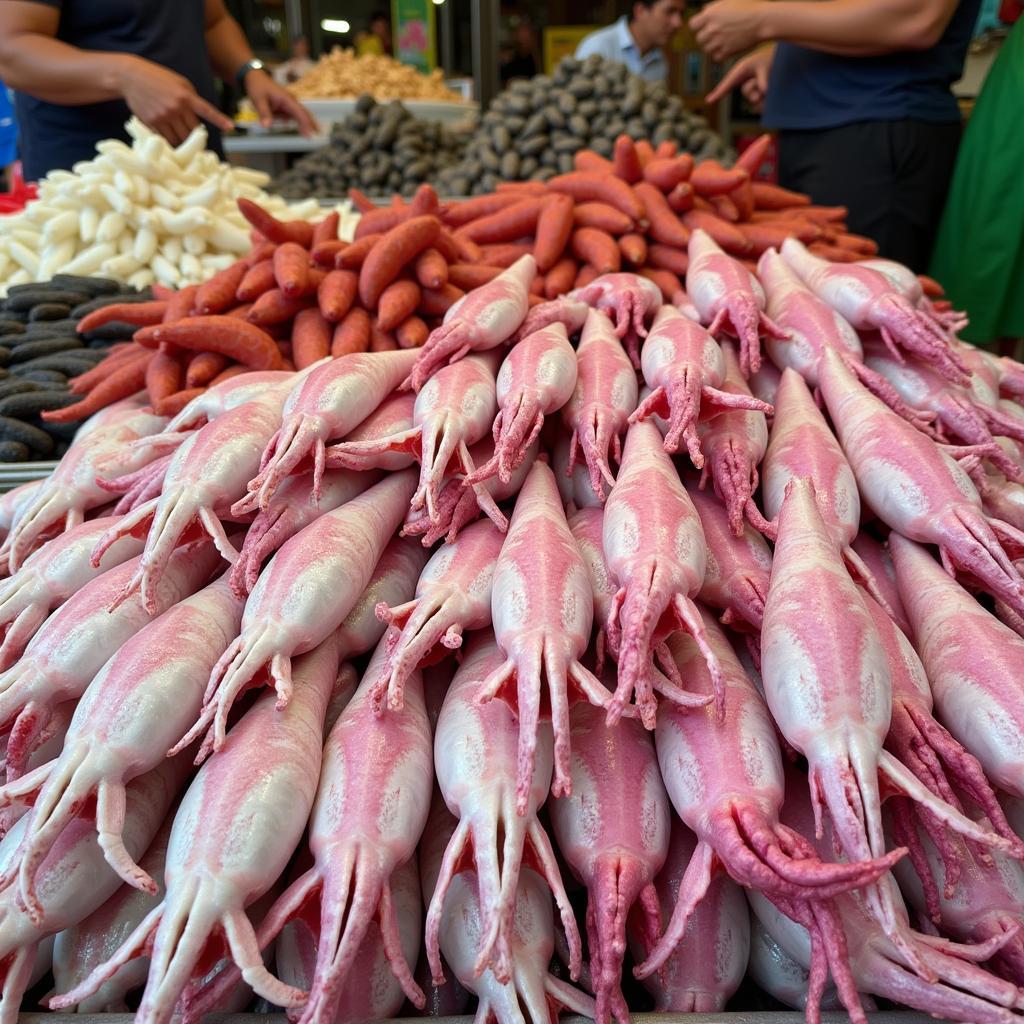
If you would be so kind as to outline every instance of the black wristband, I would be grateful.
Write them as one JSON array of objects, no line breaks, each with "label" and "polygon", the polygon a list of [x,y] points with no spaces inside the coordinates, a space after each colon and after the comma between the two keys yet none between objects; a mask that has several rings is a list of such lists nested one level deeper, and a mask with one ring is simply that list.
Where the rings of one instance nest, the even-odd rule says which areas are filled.
[{"label": "black wristband", "polygon": [[264,70],[265,66],[263,62],[257,58],[253,58],[242,65],[236,73],[235,80],[237,86],[240,92],[245,92],[244,80],[249,72],[255,70]]}]

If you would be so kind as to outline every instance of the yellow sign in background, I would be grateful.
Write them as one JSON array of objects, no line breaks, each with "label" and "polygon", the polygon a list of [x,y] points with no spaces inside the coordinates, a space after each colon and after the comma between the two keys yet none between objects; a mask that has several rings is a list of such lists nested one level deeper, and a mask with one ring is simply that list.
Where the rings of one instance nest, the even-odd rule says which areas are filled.
[{"label": "yellow sign in background", "polygon": [[594,26],[552,26],[544,29],[543,38],[543,46],[544,72],[550,74],[563,57],[572,55],[583,38],[595,31]]}]

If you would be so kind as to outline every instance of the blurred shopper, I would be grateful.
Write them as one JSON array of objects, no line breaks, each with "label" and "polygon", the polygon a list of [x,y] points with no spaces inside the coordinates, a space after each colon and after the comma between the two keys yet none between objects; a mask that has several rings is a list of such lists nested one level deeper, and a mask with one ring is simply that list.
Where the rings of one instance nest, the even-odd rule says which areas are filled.
[{"label": "blurred shopper", "polygon": [[287,85],[298,80],[312,68],[315,63],[310,59],[308,42],[304,36],[298,36],[292,41],[289,59],[275,67],[273,73],[274,80],[281,85]]},{"label": "blurred shopper", "polygon": [[876,239],[883,254],[922,272],[926,269],[954,166],[961,133],[960,110],[950,87],[961,75],[981,0],[714,0],[690,21],[699,44],[717,61],[759,46],[731,68],[707,99],[713,102],[739,86],[749,101],[763,105],[763,125],[779,131],[779,179],[783,186],[809,193],[817,203],[848,206],[850,229]]},{"label": "blurred shopper", "polygon": [[625,64],[632,73],[654,82],[666,81],[668,70],[664,50],[683,23],[683,0],[639,0],[631,5],[629,16],[624,15],[616,22],[585,37],[577,48],[575,56],[581,60],[595,53],[607,59]]},{"label": "blurred shopper", "polygon": [[94,155],[96,142],[106,138],[127,139],[124,124],[133,113],[173,144],[179,144],[202,119],[211,129],[211,146],[219,147],[218,129],[229,130],[233,123],[215,107],[214,72],[248,96],[266,126],[275,115],[293,118],[306,135],[316,131],[315,121],[297,100],[275,82],[255,58],[237,22],[226,11],[223,0],[147,0],[0,0],[0,76],[13,88],[25,177],[34,181],[55,168],[67,168]]},{"label": "blurred shopper", "polygon": [[356,38],[356,51],[359,56],[370,54],[381,55],[391,55],[393,51],[390,23],[386,14],[378,9],[371,16],[368,30],[358,34]]}]

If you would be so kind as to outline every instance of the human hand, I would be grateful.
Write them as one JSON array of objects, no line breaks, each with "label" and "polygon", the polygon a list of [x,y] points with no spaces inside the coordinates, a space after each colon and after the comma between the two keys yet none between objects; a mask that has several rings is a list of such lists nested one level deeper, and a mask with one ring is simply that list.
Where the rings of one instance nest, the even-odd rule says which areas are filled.
[{"label": "human hand", "polygon": [[318,124],[307,109],[286,89],[277,83],[264,71],[253,69],[246,75],[244,83],[247,94],[254,106],[264,127],[269,127],[275,114],[294,120],[304,136],[313,136],[318,130]]},{"label": "human hand", "polygon": [[202,120],[229,132],[233,127],[232,121],[198,94],[190,81],[177,73],[156,63],[128,54],[121,74],[121,92],[131,112],[148,126],[160,134],[172,145],[179,145]]},{"label": "human hand", "polygon": [[762,41],[762,17],[767,5],[766,0],[716,0],[708,5],[690,20],[690,26],[700,47],[715,60],[721,61],[752,48]]},{"label": "human hand", "polygon": [[742,94],[752,107],[760,112],[767,90],[768,80],[774,54],[774,44],[769,44],[751,52],[736,62],[732,66],[706,98],[707,103],[713,103],[727,95],[732,89],[739,87]]}]

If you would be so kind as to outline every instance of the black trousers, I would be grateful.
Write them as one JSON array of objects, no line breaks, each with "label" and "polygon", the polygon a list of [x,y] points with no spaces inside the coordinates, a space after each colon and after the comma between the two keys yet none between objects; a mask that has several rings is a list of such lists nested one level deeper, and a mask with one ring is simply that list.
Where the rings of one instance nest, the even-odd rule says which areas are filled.
[{"label": "black trousers", "polygon": [[824,130],[786,130],[779,132],[779,179],[784,187],[808,193],[816,204],[847,206],[850,231],[873,238],[880,246],[880,255],[902,262],[919,274],[926,271],[952,175],[962,130],[961,124],[937,124],[905,120],[886,122],[865,122]]}]

